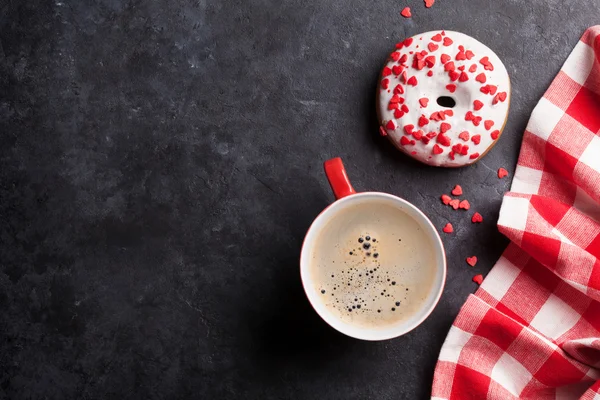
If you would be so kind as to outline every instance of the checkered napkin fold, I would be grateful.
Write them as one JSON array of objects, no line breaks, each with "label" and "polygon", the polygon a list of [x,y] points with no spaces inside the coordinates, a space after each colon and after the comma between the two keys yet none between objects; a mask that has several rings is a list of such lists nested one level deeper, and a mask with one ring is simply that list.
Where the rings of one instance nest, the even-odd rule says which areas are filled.
[{"label": "checkered napkin fold", "polygon": [[498,399],[600,399],[600,24],[587,30],[534,110],[524,134],[521,151],[511,190],[504,198],[498,223],[499,230],[512,241],[476,293],[468,298],[450,330],[440,353],[433,382],[432,400]]}]

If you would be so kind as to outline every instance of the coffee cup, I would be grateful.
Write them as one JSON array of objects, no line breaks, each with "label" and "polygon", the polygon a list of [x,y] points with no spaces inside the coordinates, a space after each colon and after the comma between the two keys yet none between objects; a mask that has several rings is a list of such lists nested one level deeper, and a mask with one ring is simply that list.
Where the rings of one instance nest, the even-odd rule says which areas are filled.
[{"label": "coffee cup", "polygon": [[383,192],[356,192],[351,185],[341,159],[335,158],[324,162],[325,171],[336,200],[318,215],[309,228],[303,243],[300,260],[301,279],[306,295],[315,310],[325,322],[343,334],[359,339],[373,341],[390,339],[403,335],[417,327],[431,314],[442,294],[446,276],[446,259],[443,244],[437,231],[429,219],[416,207],[402,198]]}]

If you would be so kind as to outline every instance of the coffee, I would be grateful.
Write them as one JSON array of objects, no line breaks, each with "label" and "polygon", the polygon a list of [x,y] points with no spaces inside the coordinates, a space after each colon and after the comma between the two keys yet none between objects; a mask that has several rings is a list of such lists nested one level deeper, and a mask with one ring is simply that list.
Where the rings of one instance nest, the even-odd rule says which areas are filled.
[{"label": "coffee", "polygon": [[330,313],[342,321],[360,328],[375,329],[389,327],[407,320],[421,309],[434,288],[437,268],[434,244],[418,222],[407,213],[395,206],[385,202],[371,201],[350,206],[334,215],[318,234],[310,259],[310,274],[321,301]]}]

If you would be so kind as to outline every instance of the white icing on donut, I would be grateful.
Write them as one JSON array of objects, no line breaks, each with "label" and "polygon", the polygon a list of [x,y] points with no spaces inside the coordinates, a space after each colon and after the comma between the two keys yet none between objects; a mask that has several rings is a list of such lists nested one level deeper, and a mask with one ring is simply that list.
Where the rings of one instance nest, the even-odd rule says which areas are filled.
[{"label": "white icing on donut", "polygon": [[[438,166],[462,166],[475,162],[495,143],[503,128],[507,117],[510,99],[510,80],[504,65],[493,51],[478,41],[462,33],[449,31],[432,31],[414,36],[397,45],[384,67],[379,88],[379,114],[382,126],[381,133],[388,135],[402,151],[427,164]],[[457,103],[451,109],[438,105],[437,100],[441,96],[451,97]],[[446,85],[456,85],[453,94]],[[493,93],[483,93],[482,89],[491,88]],[[427,133],[431,137],[427,143]]]}]

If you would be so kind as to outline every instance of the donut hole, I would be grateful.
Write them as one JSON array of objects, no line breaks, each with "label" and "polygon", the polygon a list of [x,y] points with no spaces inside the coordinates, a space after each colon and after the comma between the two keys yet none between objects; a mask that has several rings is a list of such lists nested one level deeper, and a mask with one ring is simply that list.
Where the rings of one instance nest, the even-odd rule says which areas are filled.
[{"label": "donut hole", "polygon": [[441,96],[437,98],[437,104],[443,107],[447,108],[451,108],[455,107],[456,103],[456,102],[452,97],[446,96]]}]

